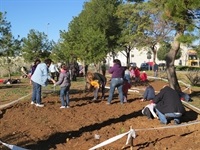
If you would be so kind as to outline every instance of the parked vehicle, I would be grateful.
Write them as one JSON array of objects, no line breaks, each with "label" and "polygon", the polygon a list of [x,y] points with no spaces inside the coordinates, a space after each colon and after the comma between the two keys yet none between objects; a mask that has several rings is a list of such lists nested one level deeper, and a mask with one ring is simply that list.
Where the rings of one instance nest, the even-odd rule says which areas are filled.
[{"label": "parked vehicle", "polygon": [[190,49],[190,51],[189,49],[186,56],[187,58],[186,57],[187,60],[187,66],[198,66],[198,59],[197,52],[194,50]]},{"label": "parked vehicle", "polygon": [[142,63],[140,67],[140,70],[143,71],[148,70],[152,70],[152,66],[148,63]]},{"label": "parked vehicle", "polygon": [[166,66],[165,68],[166,64],[164,63],[159,63],[158,66],[160,70],[165,70]]},{"label": "parked vehicle", "polygon": [[133,67],[137,67],[137,64],[135,62],[131,62],[130,64],[129,62],[129,66]]}]

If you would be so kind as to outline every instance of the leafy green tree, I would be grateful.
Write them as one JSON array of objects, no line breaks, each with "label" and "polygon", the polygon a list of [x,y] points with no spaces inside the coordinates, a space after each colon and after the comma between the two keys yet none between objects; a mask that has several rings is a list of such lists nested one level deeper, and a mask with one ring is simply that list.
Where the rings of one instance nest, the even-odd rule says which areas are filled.
[{"label": "leafy green tree", "polygon": [[167,76],[169,81],[170,87],[178,91],[181,91],[177,78],[174,63],[177,54],[180,49],[180,44],[183,43],[191,43],[194,39],[193,31],[198,27],[195,21],[195,20],[199,20],[200,10],[200,1],[198,0],[186,0],[188,1],[182,0],[177,0],[175,3],[174,0],[149,0],[147,4],[149,5],[147,6],[153,9],[151,10],[155,9],[158,12],[162,13],[162,19],[168,23],[171,27],[173,30],[174,34],[173,39],[171,43],[171,48],[169,52],[168,52],[166,56]]},{"label": "leafy green tree", "polygon": [[52,50],[50,56],[51,59],[57,62],[65,62],[65,61],[69,56],[64,55],[66,54],[66,51],[62,51],[61,47],[61,43],[57,42],[59,43],[53,43],[52,48]]},{"label": "leafy green tree", "polygon": [[5,13],[0,12],[0,49],[1,65],[5,67],[8,72],[9,78],[11,78],[11,69],[14,64],[15,66],[15,62],[12,60],[17,56],[19,56],[20,52],[21,41],[18,36],[18,39],[16,39],[14,38],[11,31],[11,23],[7,21],[5,15],[6,15],[6,11]]},{"label": "leafy green tree", "polygon": [[50,53],[52,49],[52,42],[49,42],[47,38],[47,35],[43,32],[36,31],[33,29],[31,29],[28,34],[27,36],[28,37],[23,39],[22,51],[22,55],[27,62],[32,62],[37,58],[43,59],[49,57]]},{"label": "leafy green tree", "polygon": [[117,17],[115,15],[116,9],[120,2],[116,0],[94,0],[85,3],[83,10],[78,17],[75,17],[72,21],[69,26],[68,32],[61,32],[61,49],[65,49],[66,53],[70,54],[71,57],[77,58],[88,63],[96,63],[104,59],[109,52],[113,50],[117,43],[116,43],[119,36],[120,31],[118,27]]},{"label": "leafy green tree", "polygon": [[[124,38],[127,44],[134,43],[135,47],[142,47],[146,46],[151,48],[155,56],[156,48],[157,44],[164,40],[170,42],[171,46],[170,51],[166,54],[167,70],[167,74],[169,81],[170,86],[178,91],[181,90],[178,82],[175,70],[174,62],[178,53],[181,49],[180,48],[180,44],[182,43],[186,44],[191,43],[195,40],[196,37],[194,33],[195,29],[199,27],[195,20],[199,20],[200,10],[200,1],[196,0],[186,0],[188,1],[181,0],[177,0],[176,3],[172,0],[150,0],[146,1],[137,3],[131,0],[125,5],[122,5],[122,11],[127,12],[125,13],[118,12],[119,17],[125,20],[124,28],[125,34],[122,33],[122,37],[128,37],[127,40]],[[126,8],[126,5],[129,5],[130,6]],[[127,10],[131,7],[130,11]]]},{"label": "leafy green tree", "polygon": [[118,45],[123,47],[118,49],[121,50],[119,51],[123,50],[125,51],[127,60],[127,65],[130,61],[130,54],[131,50],[135,47],[139,48],[142,42],[142,39],[144,39],[144,34],[148,27],[150,23],[150,20],[148,15],[141,15],[141,7],[140,3],[136,3],[139,1],[132,3],[132,1],[128,1],[127,3],[124,3],[119,6],[117,12],[116,11],[116,16],[120,19],[119,23],[122,30],[121,33],[121,35],[118,41]]}]

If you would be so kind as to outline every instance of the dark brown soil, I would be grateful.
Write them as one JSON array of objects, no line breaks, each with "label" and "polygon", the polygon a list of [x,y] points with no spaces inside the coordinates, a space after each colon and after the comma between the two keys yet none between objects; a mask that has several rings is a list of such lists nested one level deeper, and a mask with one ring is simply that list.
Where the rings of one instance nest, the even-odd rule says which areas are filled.
[{"label": "dark brown soil", "polygon": [[[25,148],[35,150],[47,150],[51,149],[64,150],[86,150],[108,139],[120,134],[127,132],[132,127],[135,131],[137,136],[133,141],[133,149],[142,150],[140,149],[149,150],[155,149],[158,150],[196,150],[200,149],[200,126],[199,122],[200,118],[198,114],[192,110],[188,109],[180,125],[174,125],[173,122],[166,125],[160,124],[159,120],[155,119],[150,120],[141,114],[141,109],[150,102],[143,102],[139,101],[141,97],[136,93],[130,92],[128,96],[128,102],[123,105],[120,104],[117,91],[111,105],[106,105],[106,100],[92,102],[92,93],[85,95],[82,88],[72,88],[70,95],[71,102],[70,103],[71,108],[67,109],[59,109],[60,105],[59,96],[55,93],[51,93],[45,96],[42,101],[46,107],[40,108],[30,104],[30,99],[26,98],[26,100],[17,103],[9,107],[2,109],[2,113],[0,115],[0,140],[6,143],[13,144]],[[102,150],[119,150],[126,144],[127,135],[122,138],[104,147],[98,148]],[[161,87],[165,84],[163,81],[153,81],[152,84],[157,92]],[[100,135],[100,139],[94,139],[95,134]],[[8,149],[1,145],[0,145],[0,149]],[[143,88],[145,87],[138,86],[133,88]],[[108,91],[105,95],[108,96]],[[125,149],[130,149],[129,147]]]}]

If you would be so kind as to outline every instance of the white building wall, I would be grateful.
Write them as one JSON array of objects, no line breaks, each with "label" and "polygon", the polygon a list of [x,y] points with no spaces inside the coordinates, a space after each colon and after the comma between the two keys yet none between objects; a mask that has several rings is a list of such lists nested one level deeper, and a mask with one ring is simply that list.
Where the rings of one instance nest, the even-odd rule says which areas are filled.
[{"label": "white building wall", "polygon": [[[131,49],[130,58],[130,62],[135,62],[137,65],[137,67],[140,67],[141,64],[145,62],[152,62],[153,60],[153,53],[150,60],[147,59],[147,50],[139,50],[135,48],[132,51]],[[181,59],[182,62],[183,67],[184,66],[186,65],[187,55],[187,50],[188,48],[184,46],[181,46],[182,51],[182,55],[180,59],[176,60],[175,61],[174,65],[179,65]],[[119,59],[121,62],[122,66],[126,66],[127,65],[126,63],[126,59],[125,52],[118,52],[116,57],[115,58],[115,59]],[[112,56],[109,56],[108,54],[107,60],[107,64],[108,66],[112,66],[113,65],[113,61]],[[165,63],[165,61],[161,61],[157,59],[157,56],[156,58],[156,62],[157,64],[161,63]],[[131,57],[132,56],[134,57]]]}]

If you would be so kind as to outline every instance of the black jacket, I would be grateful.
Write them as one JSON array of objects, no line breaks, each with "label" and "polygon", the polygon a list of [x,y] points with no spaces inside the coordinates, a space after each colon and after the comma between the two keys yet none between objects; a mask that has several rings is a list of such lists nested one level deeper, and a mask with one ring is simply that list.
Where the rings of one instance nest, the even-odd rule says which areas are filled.
[{"label": "black jacket", "polygon": [[185,109],[183,105],[177,92],[168,86],[166,86],[162,89],[161,89],[160,93],[158,93],[154,99],[154,102],[156,105],[155,109],[156,107],[160,112],[164,114],[167,113],[171,113],[178,112],[183,114],[185,111]]},{"label": "black jacket", "polygon": [[105,85],[107,81],[106,77],[99,73],[94,73],[94,80],[99,80],[97,81],[101,84],[104,84]]}]

